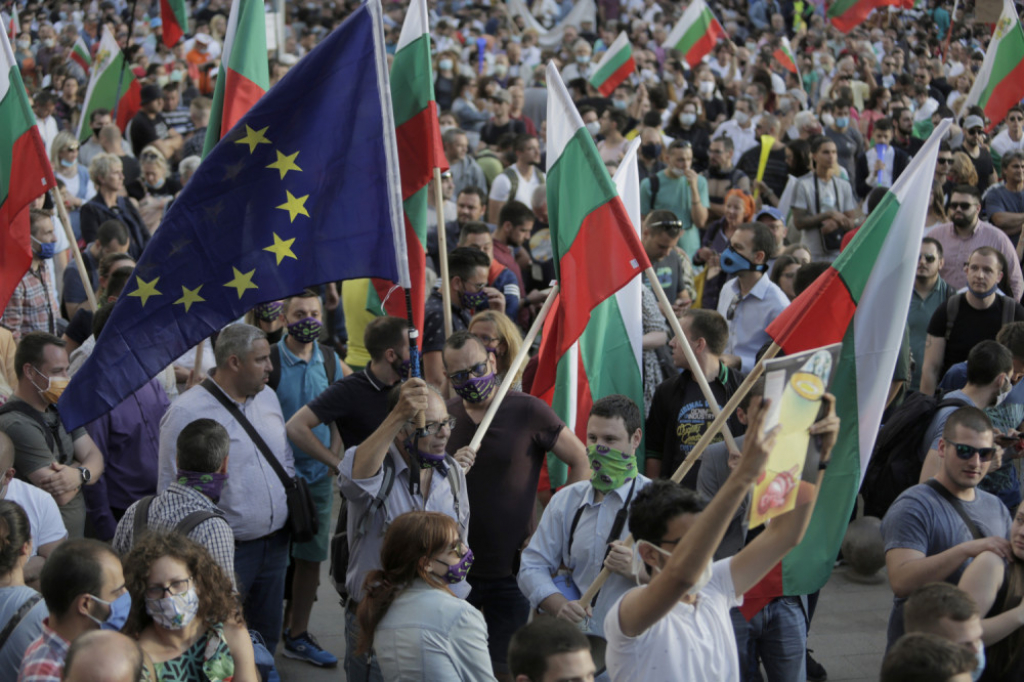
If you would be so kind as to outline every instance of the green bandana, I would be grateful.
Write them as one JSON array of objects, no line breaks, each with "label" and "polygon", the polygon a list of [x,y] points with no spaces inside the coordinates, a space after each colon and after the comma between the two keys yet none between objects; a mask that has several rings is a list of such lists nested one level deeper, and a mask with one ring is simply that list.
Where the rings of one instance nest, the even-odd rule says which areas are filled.
[{"label": "green bandana", "polygon": [[587,450],[592,470],[591,483],[595,490],[604,493],[617,489],[637,475],[636,459],[635,454],[627,454],[602,445],[590,444]]}]

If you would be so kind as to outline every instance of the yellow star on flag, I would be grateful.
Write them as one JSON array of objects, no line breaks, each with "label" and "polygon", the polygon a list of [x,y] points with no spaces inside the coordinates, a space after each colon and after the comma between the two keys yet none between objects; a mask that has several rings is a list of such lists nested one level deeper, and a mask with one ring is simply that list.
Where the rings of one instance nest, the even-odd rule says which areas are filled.
[{"label": "yellow star on flag", "polygon": [[277,265],[280,265],[282,261],[286,256],[297,260],[297,256],[291,251],[291,245],[296,241],[295,237],[284,241],[275,233],[273,233],[274,245],[266,247],[262,250],[268,251],[275,254],[277,258]]},{"label": "yellow star on flag", "polygon": [[294,162],[299,152],[290,155],[286,155],[276,149],[277,160],[266,167],[268,168],[280,170],[280,177],[283,181],[287,172],[293,170],[302,172],[302,169]]},{"label": "yellow star on flag", "polygon": [[269,126],[257,131],[253,130],[249,125],[246,125],[246,134],[243,138],[236,140],[235,144],[249,144],[250,154],[254,153],[256,147],[260,144],[271,144],[271,141],[265,137],[264,133],[268,130]]},{"label": "yellow star on flag", "polygon": [[297,215],[302,215],[310,217],[304,205],[309,196],[307,195],[297,198],[286,190],[287,200],[284,204],[278,206],[275,208],[288,211],[290,215],[290,222],[294,222]]},{"label": "yellow star on flag", "polygon": [[240,300],[247,289],[256,289],[259,287],[252,282],[252,278],[255,272],[255,269],[243,274],[237,268],[233,267],[234,278],[223,286],[227,287],[236,288]]},{"label": "yellow star on flag", "polygon": [[138,288],[134,291],[129,293],[129,296],[139,297],[143,306],[145,306],[150,296],[163,295],[156,288],[159,278],[158,276],[148,283],[140,277],[137,278]]},{"label": "yellow star on flag", "polygon": [[182,285],[183,296],[174,302],[174,304],[184,304],[186,314],[193,303],[201,302],[205,302],[205,299],[200,296],[199,292],[203,285],[202,284],[193,289],[189,289]]}]

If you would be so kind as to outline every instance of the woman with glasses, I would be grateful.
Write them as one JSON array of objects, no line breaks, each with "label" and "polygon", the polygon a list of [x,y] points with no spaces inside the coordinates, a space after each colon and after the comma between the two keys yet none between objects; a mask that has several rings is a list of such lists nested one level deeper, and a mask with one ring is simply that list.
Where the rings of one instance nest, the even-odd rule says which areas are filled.
[{"label": "woman with glasses", "polygon": [[51,163],[57,177],[63,185],[61,194],[70,219],[75,238],[82,242],[80,207],[97,193],[89,175],[88,169],[78,163],[79,143],[70,131],[61,131],[56,137],[51,147]]},{"label": "woman with glasses", "polygon": [[240,606],[231,588],[231,582],[205,548],[177,533],[164,534],[151,532],[138,539],[124,561],[125,581],[132,598],[132,607],[123,632],[137,638],[152,665],[152,680],[160,682],[227,682],[248,682],[258,680],[251,640],[242,619]]},{"label": "woman with glasses", "polygon": [[380,569],[368,573],[365,583],[366,596],[359,603],[357,614],[360,630],[356,654],[363,655],[373,649],[385,680],[425,680],[470,681],[494,680],[487,643],[487,625],[481,612],[453,593],[449,586],[463,581],[473,561],[473,552],[461,541],[458,524],[449,515],[437,512],[411,511],[396,518],[387,529],[381,549]]},{"label": "woman with glasses", "polygon": [[[506,314],[496,311],[488,310],[476,314],[471,320],[467,330],[480,339],[489,352],[493,353],[496,358],[498,381],[503,381],[510,368],[512,361],[518,353],[523,341],[521,332]],[[522,391],[522,375],[525,364],[519,368],[510,390],[517,391]]]}]

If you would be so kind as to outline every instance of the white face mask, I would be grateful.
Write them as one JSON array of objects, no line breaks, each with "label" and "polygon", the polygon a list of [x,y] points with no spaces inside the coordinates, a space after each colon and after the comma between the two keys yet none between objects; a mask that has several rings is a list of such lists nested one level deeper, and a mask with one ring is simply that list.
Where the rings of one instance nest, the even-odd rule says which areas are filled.
[{"label": "white face mask", "polygon": [[[639,548],[641,544],[646,544],[666,556],[671,557],[672,553],[646,540],[640,540],[634,547],[632,563],[631,569],[636,579],[638,586],[640,573],[643,568],[644,562],[640,554]],[[708,563],[696,583],[687,591],[686,595],[696,595],[706,586],[712,577],[712,572],[711,563]]]},{"label": "white face mask", "polygon": [[711,95],[714,91],[717,84],[713,81],[701,81],[698,86],[700,94],[705,95]]},{"label": "white face mask", "polygon": [[587,123],[586,124],[586,128],[593,138],[599,133],[600,127],[600,123],[596,121],[592,121]]}]

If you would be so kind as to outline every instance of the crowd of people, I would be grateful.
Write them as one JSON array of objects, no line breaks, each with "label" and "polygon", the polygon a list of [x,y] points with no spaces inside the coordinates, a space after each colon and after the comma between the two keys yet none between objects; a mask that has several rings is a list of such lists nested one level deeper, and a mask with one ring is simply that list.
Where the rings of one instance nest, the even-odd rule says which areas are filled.
[{"label": "crowd of people", "polygon": [[[320,667],[343,666],[348,680],[826,680],[827,672],[806,647],[818,594],[776,597],[749,620],[738,608],[747,592],[802,539],[840,425],[831,394],[812,430],[822,450],[822,473],[805,503],[761,529],[748,529],[749,495],[776,437],[765,429],[764,381],[756,383],[727,422],[739,452],[717,438],[678,485],[669,480],[709,428],[714,415],[697,374],[720,406],[735,394],[770,342],[765,328],[836,259],[942,120],[953,120],[939,148],[910,309],[891,313],[906,330],[883,421],[902,433],[898,489],[877,510],[893,602],[881,681],[1024,679],[1024,511],[1020,512],[1024,406],[1007,396],[1024,374],[1024,107],[992,121],[971,94],[993,33],[968,4],[927,0],[913,9],[881,8],[846,35],[828,24],[824,6],[805,0],[718,0],[707,4],[727,34],[692,64],[664,43],[686,7],[662,0],[536,0],[525,5],[497,0],[429,2],[432,84],[446,162],[440,208],[429,198],[422,378],[410,377],[410,323],[367,310],[368,281],[326,282],[284,300],[265,302],[185,355],[100,419],[68,433],[56,409],[62,391],[89,355],[162,217],[199,167],[228,21],[226,0],[185,3],[189,26],[174,48],[163,45],[160,5],[154,2],[18,0],[0,8],[70,222],[66,231],[48,194],[29,211],[33,261],[0,315],[0,679],[39,682],[63,680],[275,680],[274,652]],[[557,274],[546,183],[546,70],[555,64],[610,174],[638,140],[642,244],[673,310],[662,309],[648,281],[642,298],[643,396],[597,395],[579,435],[531,391],[539,361],[514,362]],[[109,29],[140,85],[140,110],[121,131],[115,110],[95,109],[81,121],[89,74],[78,48],[93,54]],[[352,1],[285,3],[269,65],[271,87],[359,5]],[[309,629],[323,565],[329,559],[345,625],[345,651],[329,651]],[[304,543],[290,537],[288,498],[278,468],[305,481],[319,529]],[[628,35],[637,69],[605,96],[594,85],[596,66],[620,33]],[[385,44],[394,53],[409,2],[384,2]],[[512,384],[477,447],[474,437],[509,374]],[[592,600],[583,598],[603,568],[611,574]],[[70,257],[77,246],[85,277]]]}]

